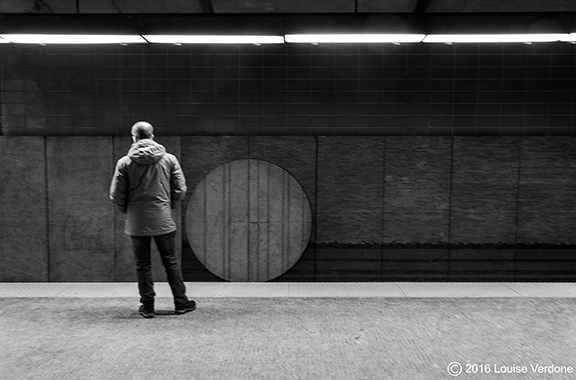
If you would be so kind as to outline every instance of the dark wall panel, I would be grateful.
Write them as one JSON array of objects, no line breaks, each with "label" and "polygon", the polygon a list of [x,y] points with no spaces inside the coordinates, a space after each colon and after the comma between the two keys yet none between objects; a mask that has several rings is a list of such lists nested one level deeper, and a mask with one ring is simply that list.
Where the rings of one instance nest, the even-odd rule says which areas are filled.
[{"label": "dark wall panel", "polygon": [[211,171],[223,164],[235,160],[248,158],[248,147],[249,141],[247,137],[224,136],[220,137],[197,136],[195,137],[182,137],[182,150],[183,160],[182,164],[187,183],[190,190],[187,197],[189,197],[197,184]]},{"label": "dark wall panel", "polygon": [[[258,136],[252,136],[249,141],[250,158],[252,158],[268,161],[281,167],[293,176],[303,189],[309,201],[312,212],[312,229],[310,239],[312,241],[315,235],[315,229],[314,216],[316,213],[316,193],[317,195],[316,161],[317,141],[315,137],[309,136],[286,136],[280,137]],[[309,247],[303,254],[302,257],[296,264],[292,271],[293,275],[286,275],[280,277],[285,281],[308,280],[314,279],[315,251]]]},{"label": "dark wall panel", "polygon": [[[189,201],[198,183],[209,173],[221,165],[231,161],[248,158],[249,145],[248,138],[239,136],[205,137],[200,136],[196,137],[182,137],[182,165],[189,189],[185,199],[182,205],[185,216]],[[187,226],[186,221],[184,217],[182,231],[187,231]],[[186,234],[183,239],[187,240]]]},{"label": "dark wall panel", "polygon": [[378,243],[382,241],[382,225],[384,182],[384,137],[319,137],[318,142],[318,174],[317,243],[325,244]]},{"label": "dark wall panel", "polygon": [[449,239],[449,224],[452,139],[441,137],[437,138],[419,137],[386,137],[384,206],[384,243],[446,243]]},{"label": "dark wall panel", "polygon": [[112,137],[47,137],[48,210],[49,217],[50,281],[115,281],[114,242],[114,213],[108,198],[110,181],[113,173],[111,159],[113,155]]},{"label": "dark wall panel", "polygon": [[477,138],[455,137],[453,153],[453,175],[451,195],[451,243],[486,244],[496,244],[501,243],[512,244],[516,243],[517,202],[519,171],[520,138],[512,137],[493,137]]},{"label": "dark wall panel", "polygon": [[518,243],[576,244],[576,140],[557,137],[532,137],[523,139],[521,154],[521,164],[518,221]]},{"label": "dark wall panel", "polygon": [[252,158],[268,161],[281,167],[292,175],[300,184],[303,188],[309,200],[312,210],[314,210],[316,203],[316,138],[304,136],[285,136],[277,137],[255,136],[249,139],[250,158]]},{"label": "dark wall panel", "polygon": [[450,271],[449,266],[449,248],[445,247],[435,247],[431,248],[417,247],[387,247],[385,246],[383,250],[382,269],[382,279],[385,281],[442,281],[447,279]]},{"label": "dark wall panel", "polygon": [[[198,136],[172,137],[159,134],[156,139],[180,159],[190,191],[183,205],[183,213],[196,186],[210,171],[227,162],[250,158],[269,161],[290,172],[310,197],[315,226],[311,241],[298,263],[276,281],[505,281],[568,281],[576,275],[573,264],[576,197],[576,143],[573,137],[536,136],[500,137],[396,137],[292,136],[288,137]],[[127,152],[131,139],[127,137],[0,137],[0,155],[4,164],[0,168],[0,252],[2,281],[135,281],[130,239],[123,234],[124,217],[116,213],[108,195],[115,161]],[[191,251],[184,219],[179,225],[183,264],[188,281],[220,281],[204,268]],[[156,281],[163,280],[163,269],[157,256],[154,263]],[[179,221],[184,214],[177,210],[176,217]]]},{"label": "dark wall panel", "polygon": [[507,248],[492,245],[468,248],[462,246],[450,249],[447,262],[448,270],[446,278],[452,281],[509,281],[517,275],[517,263],[516,261],[517,251],[512,245]]},{"label": "dark wall panel", "polygon": [[186,277],[187,279],[191,278],[196,281],[219,281],[220,279],[206,269],[197,258],[191,249],[187,232],[189,227],[186,218],[187,213],[191,197],[196,187],[204,177],[219,166],[231,161],[248,158],[249,146],[248,137],[238,136],[223,136],[219,137],[199,136],[182,137],[182,165],[189,189],[186,197],[182,204],[183,218],[182,224],[183,238],[183,265],[187,273],[191,273],[192,277]]},{"label": "dark wall panel", "polygon": [[[116,281],[136,281],[136,268],[134,254],[133,254],[131,241],[129,236],[125,235],[124,231],[125,223],[125,215],[120,212],[114,206],[115,228],[115,260],[116,274],[115,272]],[[117,162],[122,157],[126,155],[131,144],[132,140],[129,134],[129,127],[127,127],[128,136],[124,137],[117,137],[113,138],[114,154],[111,164],[114,169]],[[111,175],[110,181],[113,179]]]},{"label": "dark wall panel", "polygon": [[380,281],[383,279],[382,272],[382,249],[378,247],[374,248],[358,247],[343,247],[319,246],[316,250],[316,280],[321,281],[332,282],[347,281],[346,279],[353,277],[355,281],[361,282]]},{"label": "dark wall panel", "polygon": [[48,281],[49,273],[49,267],[47,223],[46,165],[45,139],[41,137],[0,137],[0,269],[0,281]]},{"label": "dark wall panel", "polygon": [[515,279],[518,281],[542,281],[542,279],[549,281],[556,281],[573,282],[575,277],[575,259],[576,249],[572,246],[547,245],[541,246],[535,246],[516,249],[516,255],[514,264],[515,268]]}]

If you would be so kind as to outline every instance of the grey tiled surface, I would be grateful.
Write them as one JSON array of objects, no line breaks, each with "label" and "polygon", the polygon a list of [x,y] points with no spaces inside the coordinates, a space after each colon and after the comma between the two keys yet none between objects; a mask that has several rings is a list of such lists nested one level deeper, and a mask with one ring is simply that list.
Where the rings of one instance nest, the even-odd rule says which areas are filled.
[{"label": "grey tiled surface", "polygon": [[[576,297],[576,283],[458,283],[394,282],[360,283],[236,283],[186,282],[189,297],[353,297],[423,298],[475,298],[489,297],[493,298],[544,297],[555,298]],[[133,297],[138,295],[137,283],[0,283],[0,298],[27,298],[50,297],[89,298],[108,297]],[[158,297],[171,297],[168,283],[156,283],[155,289]]]}]

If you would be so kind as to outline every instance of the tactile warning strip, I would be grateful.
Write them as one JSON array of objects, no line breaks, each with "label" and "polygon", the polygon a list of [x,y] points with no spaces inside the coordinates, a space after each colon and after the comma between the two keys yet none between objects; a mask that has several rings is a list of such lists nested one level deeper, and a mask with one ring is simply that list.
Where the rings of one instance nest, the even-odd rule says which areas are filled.
[{"label": "tactile warning strip", "polygon": [[570,297],[576,297],[576,283],[507,283],[506,285],[511,289],[521,294],[525,297]]},{"label": "tactile warning strip", "polygon": [[69,283],[0,283],[0,297],[23,297],[27,298],[30,297],[55,297],[71,286]]},{"label": "tactile warning strip", "polygon": [[522,295],[509,287],[502,283],[403,283],[399,285],[407,297],[414,298],[455,298],[494,297],[518,297]]},{"label": "tactile warning strip", "polygon": [[[576,297],[576,283],[443,283],[403,282],[356,283],[251,283],[216,282],[186,282],[189,297],[321,297],[327,298],[342,297],[378,297],[401,298],[431,298],[518,297]],[[137,283],[0,283],[0,298],[30,298],[53,297],[89,298],[108,297],[138,297]],[[171,292],[167,283],[155,283],[156,297],[171,297]]]},{"label": "tactile warning strip", "polygon": [[294,297],[403,297],[405,296],[401,289],[397,283],[292,283],[290,286],[290,292],[289,296]]}]

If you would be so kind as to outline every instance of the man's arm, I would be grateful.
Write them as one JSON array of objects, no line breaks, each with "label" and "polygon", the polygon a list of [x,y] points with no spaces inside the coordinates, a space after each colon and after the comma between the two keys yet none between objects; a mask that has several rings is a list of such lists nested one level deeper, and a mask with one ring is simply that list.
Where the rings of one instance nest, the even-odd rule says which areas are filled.
[{"label": "man's arm", "polygon": [[174,156],[173,161],[173,165],[172,169],[170,182],[171,188],[171,195],[172,207],[174,207],[176,201],[180,201],[185,197],[187,190],[186,181],[183,172],[177,159]]},{"label": "man's arm", "polygon": [[114,175],[111,183],[109,196],[112,201],[122,213],[126,213],[127,209],[127,194],[128,182],[125,174],[122,169],[123,169],[119,160],[116,166]]}]

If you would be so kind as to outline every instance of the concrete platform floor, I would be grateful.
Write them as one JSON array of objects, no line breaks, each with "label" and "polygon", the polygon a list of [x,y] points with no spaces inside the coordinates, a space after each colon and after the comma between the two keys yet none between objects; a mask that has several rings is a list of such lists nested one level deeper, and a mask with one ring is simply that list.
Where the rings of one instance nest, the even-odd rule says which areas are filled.
[{"label": "concrete platform floor", "polygon": [[[451,282],[447,283],[437,282],[395,282],[359,283],[248,283],[212,282],[186,282],[189,298],[216,297],[258,297],[267,298],[271,297],[318,298],[367,297],[396,298],[571,298],[576,297],[576,283],[523,283],[495,282],[485,283],[477,282],[471,283]],[[36,298],[40,297],[83,298],[96,298],[137,297],[138,292],[136,283],[30,283],[0,282],[0,298]],[[167,283],[156,283],[157,297],[172,297]]]},{"label": "concrete platform floor", "polygon": [[[145,379],[150,380],[181,379],[216,380],[377,380],[398,379],[421,380],[439,379],[524,380],[532,379],[547,380],[574,379],[576,362],[576,283],[223,283],[198,283],[188,282],[188,295],[199,302],[198,310],[182,316],[175,315],[167,283],[157,283],[156,319],[145,319],[138,315],[139,298],[136,283],[0,283],[0,380],[40,379],[55,380]],[[537,372],[548,367],[569,373]],[[526,373],[508,373],[522,367]]]}]

